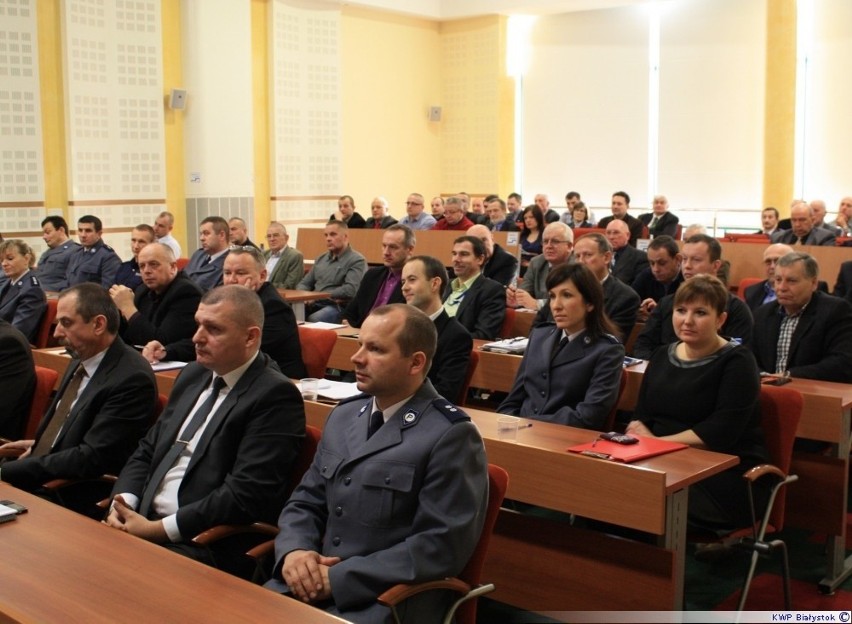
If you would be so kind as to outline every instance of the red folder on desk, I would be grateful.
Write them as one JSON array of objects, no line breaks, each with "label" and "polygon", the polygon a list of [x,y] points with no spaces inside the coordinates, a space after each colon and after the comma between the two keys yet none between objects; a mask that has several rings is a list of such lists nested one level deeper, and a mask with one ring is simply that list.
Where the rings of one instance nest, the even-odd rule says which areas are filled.
[{"label": "red folder on desk", "polygon": [[639,440],[636,444],[625,445],[601,439],[591,442],[569,447],[567,451],[625,463],[630,463],[651,457],[687,448],[686,444],[679,443],[653,438],[633,435]]}]

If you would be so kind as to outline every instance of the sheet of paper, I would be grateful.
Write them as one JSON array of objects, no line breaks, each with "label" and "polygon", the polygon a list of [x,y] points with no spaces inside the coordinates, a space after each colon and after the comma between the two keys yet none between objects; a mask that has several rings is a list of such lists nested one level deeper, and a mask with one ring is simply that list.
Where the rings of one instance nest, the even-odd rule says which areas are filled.
[{"label": "sheet of paper", "polygon": [[330,323],[324,322],[305,322],[304,325],[305,327],[321,329],[328,329],[333,330],[340,329],[346,327],[345,325],[341,324]]},{"label": "sheet of paper", "polygon": [[187,362],[172,361],[159,361],[161,362],[152,363],[152,369],[156,372],[177,369],[185,367],[187,364]]},{"label": "sheet of paper", "polygon": [[[318,393],[321,398],[335,400],[341,400],[359,394],[356,383],[348,383],[322,379],[319,383]],[[301,393],[301,384],[297,382],[296,384]]]}]

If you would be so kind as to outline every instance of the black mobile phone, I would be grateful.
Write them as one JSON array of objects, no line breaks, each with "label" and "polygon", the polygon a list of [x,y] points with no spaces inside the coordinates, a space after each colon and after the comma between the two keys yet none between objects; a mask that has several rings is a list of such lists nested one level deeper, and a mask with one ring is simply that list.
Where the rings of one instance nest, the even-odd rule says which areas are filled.
[{"label": "black mobile phone", "polygon": [[15,510],[18,515],[22,514],[27,512],[29,510],[24,506],[14,502],[10,500],[0,500],[0,505],[3,505]]},{"label": "black mobile phone", "polygon": [[777,377],[771,380],[763,381],[764,385],[781,386],[791,382],[793,380],[789,377]]},{"label": "black mobile phone", "polygon": [[638,439],[632,436],[625,434],[621,434],[617,432],[610,432],[606,433],[602,433],[599,438],[620,444],[627,445],[638,443]]}]

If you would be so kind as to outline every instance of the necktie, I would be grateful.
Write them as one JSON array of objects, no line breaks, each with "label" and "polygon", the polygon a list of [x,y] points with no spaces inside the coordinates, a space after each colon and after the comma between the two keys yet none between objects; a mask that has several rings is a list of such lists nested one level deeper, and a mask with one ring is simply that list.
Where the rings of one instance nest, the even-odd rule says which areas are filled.
[{"label": "necktie", "polygon": [[206,255],[201,265],[202,267],[205,266],[210,263],[211,259],[210,255]]},{"label": "necktie", "polygon": [[381,229],[381,220],[375,220],[374,223],[373,228],[376,229]]},{"label": "necktie", "polygon": [[649,226],[649,229],[652,230],[655,228],[659,220],[658,217],[655,216],[652,220]]},{"label": "necktie", "polygon": [[37,443],[31,454],[35,457],[40,457],[49,454],[54,441],[59,434],[65,422],[70,414],[72,406],[76,398],[83,379],[86,375],[85,367],[79,364],[70,382],[66,387],[54,413],[51,419]]},{"label": "necktie", "polygon": [[569,343],[568,337],[563,334],[561,339],[555,344],[551,356],[551,360],[553,360],[559,352],[565,345]]},{"label": "necktie", "polygon": [[379,430],[384,423],[384,419],[382,411],[376,411],[371,414],[368,432],[368,439]]},{"label": "necktie", "polygon": [[195,413],[192,419],[157,466],[147,484],[138,510],[140,514],[147,517],[154,496],[167,472],[171,469],[180,454],[190,442],[210,414],[225,383],[223,378],[217,376],[213,383],[211,394]]}]

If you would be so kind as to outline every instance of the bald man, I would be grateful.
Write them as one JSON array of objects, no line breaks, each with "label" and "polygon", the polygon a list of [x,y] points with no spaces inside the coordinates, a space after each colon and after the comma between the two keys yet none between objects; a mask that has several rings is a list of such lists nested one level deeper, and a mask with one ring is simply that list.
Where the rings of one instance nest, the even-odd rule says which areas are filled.
[{"label": "bald man", "polygon": [[505,287],[510,285],[518,276],[518,259],[506,251],[498,244],[494,242],[491,232],[485,225],[477,224],[468,228],[466,234],[478,238],[483,241],[486,249],[486,260],[482,270],[483,275],[500,283]]}]

